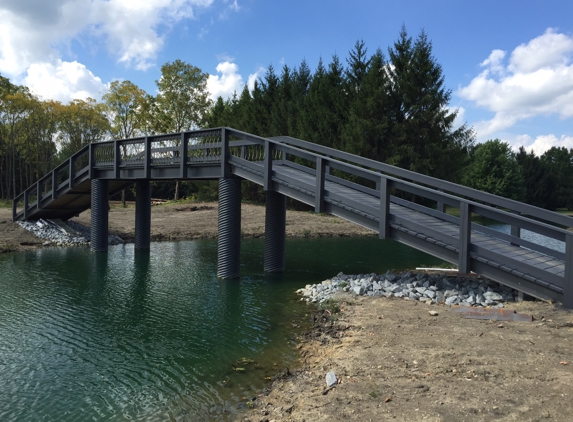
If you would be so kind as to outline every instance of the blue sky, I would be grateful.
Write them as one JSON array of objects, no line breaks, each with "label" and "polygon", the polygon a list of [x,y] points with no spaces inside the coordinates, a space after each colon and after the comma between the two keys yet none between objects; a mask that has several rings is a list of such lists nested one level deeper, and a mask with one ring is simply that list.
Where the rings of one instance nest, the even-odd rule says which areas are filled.
[{"label": "blue sky", "polygon": [[294,0],[0,0],[0,73],[14,82],[27,85],[42,98],[51,98],[66,102],[74,98],[100,97],[114,79],[129,80],[153,95],[162,64],[179,58],[211,74],[209,85],[212,94],[227,96],[264,73],[271,63],[279,74],[283,64],[294,68],[305,58],[313,70],[321,56],[327,64],[335,53],[344,61],[357,40],[362,39],[371,54],[379,47],[385,52],[396,39],[403,24],[414,38],[423,28],[433,44],[435,59],[442,65],[447,87],[453,91],[450,107],[460,109],[460,120],[474,127],[479,141],[500,137],[515,147],[521,145],[540,153],[553,146],[573,147],[573,2],[566,0],[529,1],[497,0],[464,1],[459,0],[390,1]]}]

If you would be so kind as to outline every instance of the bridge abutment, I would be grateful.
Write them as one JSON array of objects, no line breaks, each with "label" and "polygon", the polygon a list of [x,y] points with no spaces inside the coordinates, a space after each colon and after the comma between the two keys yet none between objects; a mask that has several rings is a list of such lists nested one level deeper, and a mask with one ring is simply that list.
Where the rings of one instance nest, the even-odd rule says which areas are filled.
[{"label": "bridge abutment", "polygon": [[138,180],[136,183],[136,199],[135,222],[135,249],[150,249],[151,222],[151,183],[147,180]]},{"label": "bridge abutment", "polygon": [[233,177],[219,179],[218,229],[218,252],[217,275],[220,278],[238,278],[240,275],[240,253],[241,231],[241,179]]},{"label": "bridge abutment", "polygon": [[91,179],[91,235],[90,250],[93,252],[106,252],[108,249],[108,215],[109,211],[108,192],[108,181],[100,179]]},{"label": "bridge abutment", "polygon": [[267,190],[266,195],[265,228],[264,271],[269,272],[283,272],[285,269],[285,242],[286,220],[286,197],[278,192]]}]

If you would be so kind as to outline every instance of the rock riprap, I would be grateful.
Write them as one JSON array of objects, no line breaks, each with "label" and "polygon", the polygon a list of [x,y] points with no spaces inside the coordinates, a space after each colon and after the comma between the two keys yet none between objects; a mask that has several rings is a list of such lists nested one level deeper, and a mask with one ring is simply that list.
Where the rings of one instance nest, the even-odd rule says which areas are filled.
[{"label": "rock riprap", "polygon": [[516,301],[518,296],[518,291],[485,278],[452,276],[437,274],[405,272],[397,274],[389,271],[382,275],[370,274],[348,275],[341,273],[319,284],[307,285],[296,292],[304,296],[302,300],[313,303],[321,303],[330,298],[336,293],[341,292],[361,296],[380,296],[401,298],[429,303],[443,303],[451,305],[503,307],[505,302]]},{"label": "rock riprap", "polygon": [[[91,239],[90,228],[84,226],[70,221],[66,223],[75,233],[69,233],[65,230],[52,222],[41,219],[33,222],[29,221],[19,221],[18,224],[20,227],[29,231],[37,237],[45,240],[42,246],[75,246],[88,245]],[[110,235],[107,242],[111,245],[124,243],[122,239],[114,235]]]}]

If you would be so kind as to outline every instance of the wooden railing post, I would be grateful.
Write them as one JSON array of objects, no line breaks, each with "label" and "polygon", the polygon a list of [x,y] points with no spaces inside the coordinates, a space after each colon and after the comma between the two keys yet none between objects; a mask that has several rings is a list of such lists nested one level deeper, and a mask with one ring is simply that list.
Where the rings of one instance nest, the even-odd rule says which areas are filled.
[{"label": "wooden railing post", "polygon": [[151,138],[147,136],[145,137],[144,164],[144,172],[146,180],[151,178]]},{"label": "wooden railing post", "polygon": [[265,141],[264,162],[264,176],[263,187],[264,191],[271,189],[272,185],[272,162],[273,144],[267,140]]},{"label": "wooden railing post", "polygon": [[[328,175],[332,175],[332,169],[329,165],[325,166],[325,174]],[[328,159],[332,158],[328,155],[324,156]]]},{"label": "wooden railing post", "polygon": [[69,164],[68,162],[69,170],[68,172],[69,176],[69,189],[71,189],[74,187],[75,169],[75,165],[73,156],[69,158]]},{"label": "wooden railing post", "polygon": [[120,179],[120,170],[121,156],[120,145],[118,140],[114,140],[114,178],[116,179]]},{"label": "wooden railing post", "polygon": [[13,198],[12,205],[12,221],[16,221],[17,209],[18,200],[17,202],[18,197],[17,196]]},{"label": "wooden railing post", "polygon": [[[444,202],[438,201],[437,204],[437,211],[442,213],[446,213],[446,205]],[[442,189],[438,189],[438,192],[443,192],[443,190]]]},{"label": "wooden railing post", "polygon": [[[521,228],[517,226],[511,225],[510,234],[514,237],[520,238],[521,234]],[[515,243],[510,243],[515,246],[519,246],[519,245]],[[519,213],[516,211],[512,211],[512,213],[517,214]]]},{"label": "wooden railing post", "polygon": [[322,157],[316,157],[316,179],[315,194],[316,192],[315,201],[315,213],[320,213],[324,212],[324,197],[325,175],[325,167],[324,162]]},{"label": "wooden railing post", "polygon": [[188,149],[187,138],[184,132],[181,133],[180,150],[180,178],[182,179],[186,179],[187,177],[187,159]]},{"label": "wooden railing post", "polygon": [[89,145],[88,156],[88,168],[89,178],[90,180],[94,178],[95,176],[95,163],[96,165],[95,158],[95,148],[94,143],[90,143]]},{"label": "wooden railing post", "polygon": [[563,298],[563,306],[569,309],[573,309],[573,233],[566,235],[565,256],[565,263],[564,261],[565,268],[564,275]]},{"label": "wooden railing post", "polygon": [[55,169],[52,172],[52,200],[54,200],[57,198],[58,180],[57,182],[58,176],[58,174]]},{"label": "wooden railing post", "polygon": [[383,174],[377,184],[380,194],[380,203],[379,226],[379,239],[385,239],[389,237],[389,222],[390,200],[390,192],[388,184],[388,180]]},{"label": "wooden railing post", "polygon": [[42,198],[43,194],[42,190],[43,182],[42,184],[39,180],[36,182],[37,198],[37,202],[36,200],[38,210],[42,209]]},{"label": "wooden railing post", "polygon": [[460,213],[459,252],[458,272],[462,274],[468,274],[471,270],[470,265],[469,252],[471,240],[471,206],[466,202],[460,202]]},{"label": "wooden railing post", "polygon": [[28,215],[29,197],[29,191],[27,188],[24,192],[24,219],[27,219]]},{"label": "wooden railing post", "polygon": [[229,132],[224,127],[221,131],[221,140],[222,144],[221,149],[221,178],[227,178],[231,176],[230,167],[228,163],[229,157]]}]

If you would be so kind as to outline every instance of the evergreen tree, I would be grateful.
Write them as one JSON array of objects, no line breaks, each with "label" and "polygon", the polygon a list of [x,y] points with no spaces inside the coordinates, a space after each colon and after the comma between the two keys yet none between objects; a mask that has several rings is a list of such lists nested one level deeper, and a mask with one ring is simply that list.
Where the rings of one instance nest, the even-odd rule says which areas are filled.
[{"label": "evergreen tree", "polygon": [[554,188],[557,201],[557,207],[561,208],[565,207],[573,210],[573,148],[570,152],[564,147],[552,147],[541,156],[541,161],[547,165],[556,182],[556,186]]},{"label": "evergreen tree", "polygon": [[293,104],[292,109],[295,114],[289,128],[291,136],[302,138],[304,137],[304,117],[307,112],[309,107],[308,102],[308,95],[310,84],[312,80],[312,73],[305,59],[303,60],[298,69],[293,69],[292,84],[292,92]]},{"label": "evergreen tree", "polygon": [[390,81],[389,97],[390,101],[389,114],[391,128],[390,133],[389,144],[392,154],[389,159],[389,163],[414,171],[445,179],[454,174],[464,166],[464,159],[468,149],[474,142],[473,130],[463,126],[454,130],[453,123],[458,111],[451,111],[447,108],[452,92],[444,87],[444,79],[441,67],[432,55],[432,46],[423,31],[413,43],[403,26],[398,40],[389,51],[390,64],[387,68]]},{"label": "evergreen tree", "polygon": [[516,155],[516,162],[520,165],[524,179],[525,195],[525,202],[531,205],[552,210],[556,209],[558,204],[555,186],[557,185],[555,176],[553,175],[547,162],[541,160],[532,150],[529,154],[522,145]]},{"label": "evergreen tree", "polygon": [[386,64],[382,53],[379,49],[369,61],[369,66],[361,84],[361,88],[354,94],[349,106],[349,118],[343,129],[344,149],[354,154],[380,161],[386,161],[388,157],[387,144],[389,123],[388,118],[388,99],[387,94],[389,81],[385,71]]},{"label": "evergreen tree", "polygon": [[349,58],[347,61],[349,67],[346,71],[347,91],[351,97],[357,94],[361,89],[367,74],[372,58],[367,58],[367,49],[363,40],[359,40],[355,44],[354,48],[349,52]]}]

